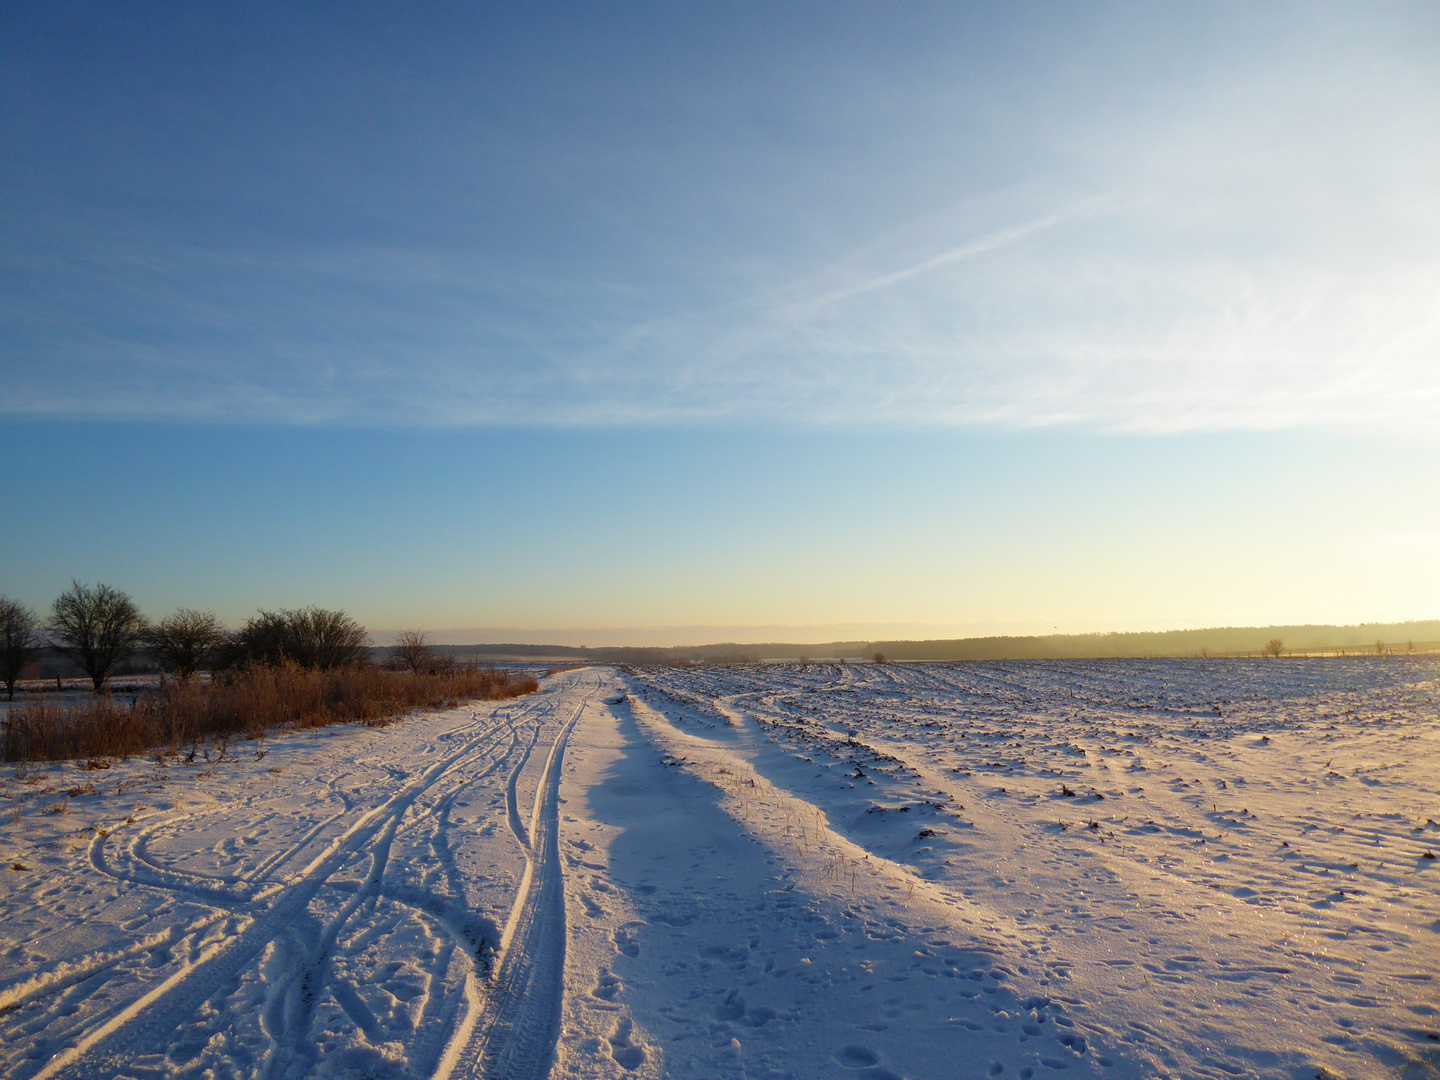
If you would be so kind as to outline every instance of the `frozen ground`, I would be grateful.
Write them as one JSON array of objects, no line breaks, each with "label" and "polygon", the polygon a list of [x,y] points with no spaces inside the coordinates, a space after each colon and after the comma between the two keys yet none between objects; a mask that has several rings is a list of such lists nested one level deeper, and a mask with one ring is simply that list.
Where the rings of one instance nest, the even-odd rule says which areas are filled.
[{"label": "frozen ground", "polygon": [[1440,725],[1436,663],[1321,660],[762,667],[562,672],[530,698],[421,716],[383,729],[336,728],[232,746],[221,761],[134,761],[87,773],[72,765],[0,775],[0,860],[0,920],[0,1058],[5,1076],[676,1077],[1269,1077],[1440,1076],[1440,866]]}]

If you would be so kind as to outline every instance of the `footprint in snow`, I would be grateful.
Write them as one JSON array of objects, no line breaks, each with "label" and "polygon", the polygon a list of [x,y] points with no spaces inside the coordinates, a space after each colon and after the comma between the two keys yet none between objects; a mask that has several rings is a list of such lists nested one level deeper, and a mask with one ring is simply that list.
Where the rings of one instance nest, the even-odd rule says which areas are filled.
[{"label": "footprint in snow", "polygon": [[835,1058],[844,1067],[850,1069],[858,1069],[870,1067],[878,1064],[879,1058],[874,1051],[864,1046],[856,1045],[847,1045],[835,1052]]},{"label": "footprint in snow", "polygon": [[847,1080],[904,1080],[898,1074],[878,1065],[878,1055],[867,1047],[855,1045],[843,1047],[834,1053],[835,1058],[843,1067],[854,1071]]},{"label": "footprint in snow", "polygon": [[744,1016],[746,1008],[743,996],[737,990],[731,990],[723,1001],[714,1007],[716,1019],[723,1022],[740,1020]]},{"label": "footprint in snow", "polygon": [[602,971],[596,986],[591,992],[591,996],[600,1000],[611,1001],[623,990],[623,983],[618,977],[609,972]]},{"label": "footprint in snow", "polygon": [[614,931],[613,938],[617,951],[632,958],[639,956],[640,952],[639,946],[632,941],[629,931],[622,927]]},{"label": "footprint in snow", "polygon": [[611,1058],[625,1070],[634,1070],[644,1063],[646,1056],[644,1049],[631,1043],[632,1023],[630,1019],[626,1018],[621,1020],[615,1031],[607,1041]]}]

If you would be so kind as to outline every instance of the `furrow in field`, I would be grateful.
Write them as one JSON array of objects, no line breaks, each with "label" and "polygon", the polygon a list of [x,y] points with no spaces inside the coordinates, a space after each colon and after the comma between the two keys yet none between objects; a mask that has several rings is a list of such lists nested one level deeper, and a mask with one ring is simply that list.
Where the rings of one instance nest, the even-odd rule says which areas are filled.
[{"label": "furrow in field", "polygon": [[[1440,975],[1435,966],[1434,816],[1425,777],[1435,752],[1433,665],[1344,662],[1154,661],[644,670],[635,674],[636,693],[666,715],[648,728],[671,759],[722,787],[732,814],[772,834],[777,811],[797,865],[822,868],[822,880],[850,860],[888,869],[916,905],[922,896],[948,907],[947,923],[1002,943],[1003,968],[1037,976],[1036,992],[1070,1001],[1091,1042],[1152,1070],[1184,1075],[1437,1075],[1435,1010],[1425,991]],[[722,730],[695,723],[708,699],[736,721]]]}]

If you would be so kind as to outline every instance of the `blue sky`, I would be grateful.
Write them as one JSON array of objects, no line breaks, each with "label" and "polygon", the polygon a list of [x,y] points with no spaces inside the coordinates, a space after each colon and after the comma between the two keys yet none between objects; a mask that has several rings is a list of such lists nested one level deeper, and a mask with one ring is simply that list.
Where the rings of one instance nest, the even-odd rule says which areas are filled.
[{"label": "blue sky", "polygon": [[1016,5],[559,6],[131,6],[8,5],[0,16],[0,403],[17,510],[0,522],[0,590],[42,608],[73,577],[127,587],[153,615],[190,603],[237,621],[257,607],[317,602],[349,608],[379,632],[396,626],[586,641],[959,633],[1435,617],[1440,610],[1440,65],[1440,16],[1431,5]]}]

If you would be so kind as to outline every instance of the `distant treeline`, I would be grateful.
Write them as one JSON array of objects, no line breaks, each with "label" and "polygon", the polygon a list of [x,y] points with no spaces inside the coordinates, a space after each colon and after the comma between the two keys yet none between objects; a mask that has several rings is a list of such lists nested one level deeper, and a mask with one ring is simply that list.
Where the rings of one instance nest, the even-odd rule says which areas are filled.
[{"label": "distant treeline", "polygon": [[842,641],[823,643],[721,643],[692,647],[588,647],[523,644],[435,646],[458,658],[635,664],[734,663],[780,660],[835,658],[871,660],[878,653],[888,660],[924,660],[931,661],[1228,656],[1262,655],[1272,642],[1282,642],[1284,654],[1335,653],[1359,654],[1433,652],[1440,648],[1440,620],[1380,624],[1229,627],[1155,632],[1028,636],[1001,636],[919,641]]},{"label": "distant treeline", "polygon": [[1326,625],[1300,625],[1257,627],[1229,627],[1156,632],[973,638],[942,641],[901,641],[872,643],[868,650],[896,660],[969,660],[1219,656],[1260,655],[1273,640],[1283,642],[1284,653],[1371,652],[1434,651],[1440,644],[1440,620],[1388,624]]}]

